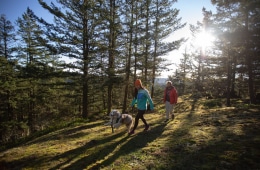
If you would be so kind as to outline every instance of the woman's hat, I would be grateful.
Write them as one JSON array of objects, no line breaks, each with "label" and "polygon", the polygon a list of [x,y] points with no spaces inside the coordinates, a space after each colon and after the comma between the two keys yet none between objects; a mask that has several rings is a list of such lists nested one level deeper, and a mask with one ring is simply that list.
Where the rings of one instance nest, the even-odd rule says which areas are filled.
[{"label": "woman's hat", "polygon": [[142,83],[140,79],[137,79],[135,82],[135,86],[142,86]]},{"label": "woman's hat", "polygon": [[166,84],[168,84],[172,85],[172,81],[167,81]]}]

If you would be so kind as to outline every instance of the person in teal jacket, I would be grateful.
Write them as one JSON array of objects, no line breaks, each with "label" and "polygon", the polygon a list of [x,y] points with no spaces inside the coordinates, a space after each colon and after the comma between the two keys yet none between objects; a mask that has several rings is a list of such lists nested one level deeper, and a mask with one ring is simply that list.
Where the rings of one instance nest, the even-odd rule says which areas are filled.
[{"label": "person in teal jacket", "polygon": [[138,112],[135,118],[135,121],[133,129],[129,132],[129,135],[134,134],[134,132],[138,124],[140,118],[143,122],[145,126],[144,132],[145,130],[146,132],[149,128],[149,124],[146,121],[144,117],[144,115],[147,109],[147,101],[149,102],[150,106],[150,110],[153,111],[154,109],[154,105],[149,93],[147,89],[145,89],[142,85],[142,83],[140,79],[137,79],[135,82],[135,96],[131,104],[132,108],[137,102],[137,106]]}]

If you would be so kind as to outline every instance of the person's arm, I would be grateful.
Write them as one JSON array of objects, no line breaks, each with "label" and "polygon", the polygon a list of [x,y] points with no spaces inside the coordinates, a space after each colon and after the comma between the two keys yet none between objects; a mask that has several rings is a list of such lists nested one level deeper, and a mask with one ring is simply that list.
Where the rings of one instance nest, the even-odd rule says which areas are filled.
[{"label": "person's arm", "polygon": [[174,102],[175,100],[174,104],[176,104],[178,99],[178,94],[176,89],[174,87],[174,98],[175,98]]},{"label": "person's arm", "polygon": [[145,91],[147,92],[145,93],[147,98],[150,105],[150,109],[153,110],[154,110],[154,105],[149,93],[146,89]]},{"label": "person's arm", "polygon": [[166,88],[164,91],[163,97],[163,101],[165,104],[166,100]]},{"label": "person's arm", "polygon": [[131,103],[131,107],[132,107],[136,104],[136,100],[138,100],[134,97]]},{"label": "person's arm", "polygon": [[178,93],[176,91],[176,102],[175,105],[178,101]]}]

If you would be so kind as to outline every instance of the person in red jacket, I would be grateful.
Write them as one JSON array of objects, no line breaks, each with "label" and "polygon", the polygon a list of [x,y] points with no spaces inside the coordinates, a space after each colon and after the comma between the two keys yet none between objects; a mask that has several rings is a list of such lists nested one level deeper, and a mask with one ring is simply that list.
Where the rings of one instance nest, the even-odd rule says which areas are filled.
[{"label": "person in red jacket", "polygon": [[165,104],[166,114],[166,118],[165,122],[167,122],[169,119],[170,114],[173,120],[174,119],[174,115],[173,112],[174,106],[177,102],[178,96],[176,88],[173,86],[171,81],[167,81],[166,83],[166,87],[164,91],[164,96],[163,100]]}]

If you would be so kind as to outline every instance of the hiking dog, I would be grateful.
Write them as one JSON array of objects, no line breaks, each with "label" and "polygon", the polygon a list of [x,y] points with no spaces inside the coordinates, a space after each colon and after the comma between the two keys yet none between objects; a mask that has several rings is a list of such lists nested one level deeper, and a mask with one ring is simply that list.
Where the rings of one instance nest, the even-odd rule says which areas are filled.
[{"label": "hiking dog", "polygon": [[116,110],[112,110],[109,114],[110,119],[111,120],[103,125],[110,126],[108,125],[113,125],[114,128],[118,128],[123,124],[125,124],[127,128],[127,129],[129,133],[133,124],[133,119],[131,115],[127,114],[122,114],[118,111]]}]

